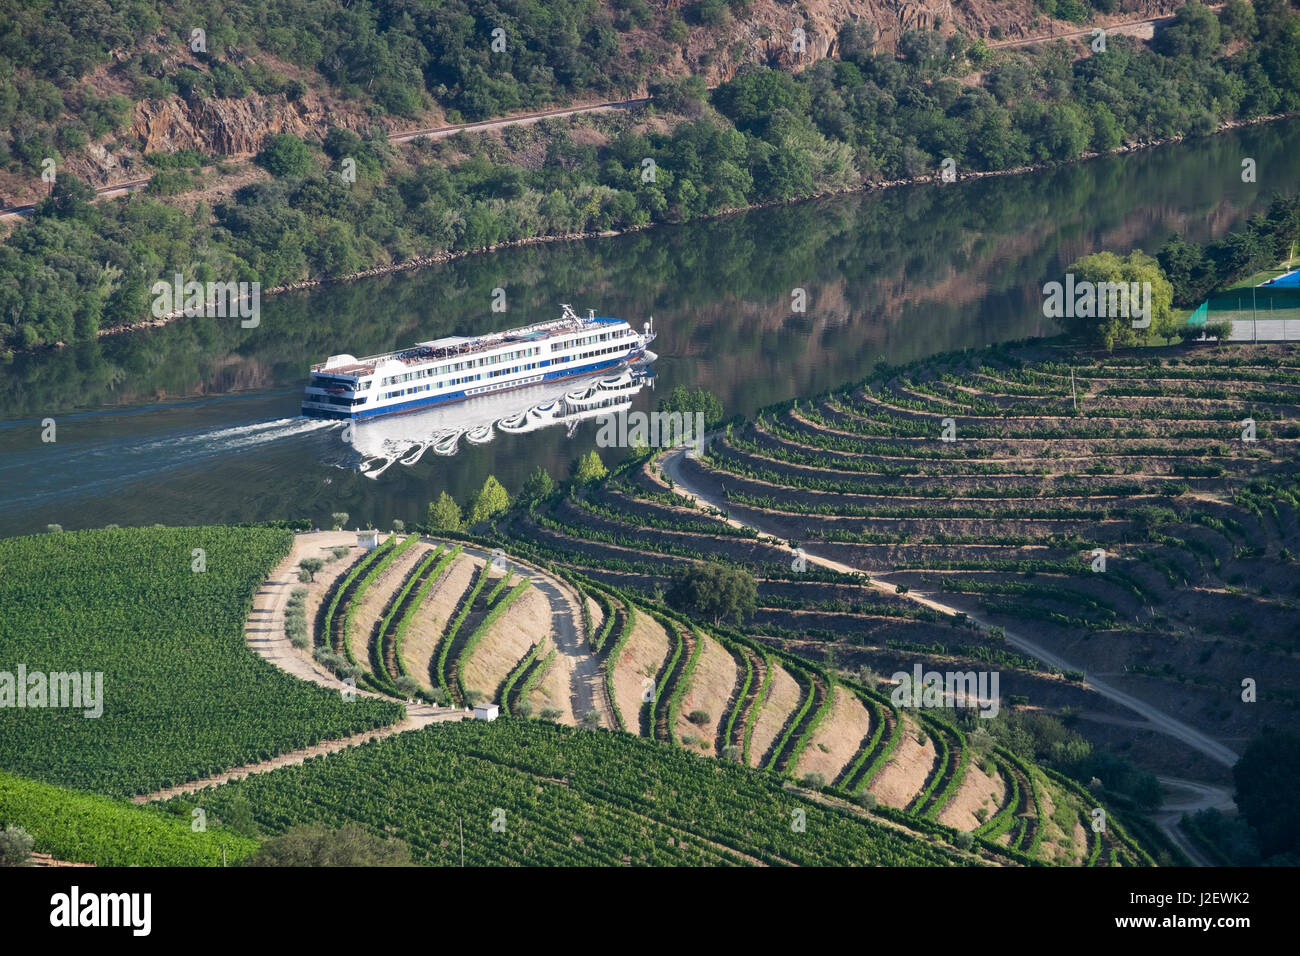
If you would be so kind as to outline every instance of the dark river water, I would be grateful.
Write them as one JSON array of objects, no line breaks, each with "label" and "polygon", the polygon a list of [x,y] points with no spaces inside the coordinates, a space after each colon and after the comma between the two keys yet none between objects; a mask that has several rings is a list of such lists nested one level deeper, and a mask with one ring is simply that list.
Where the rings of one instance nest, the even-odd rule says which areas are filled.
[{"label": "dark river water", "polygon": [[[305,517],[324,524],[332,511],[348,511],[351,523],[418,520],[441,489],[463,501],[492,473],[513,493],[538,465],[561,477],[575,458],[596,445],[597,423],[591,420],[496,436],[484,445],[461,440],[453,456],[418,449],[448,423],[403,415],[345,437],[342,425],[302,420],[297,412],[309,365],[339,351],[364,356],[444,335],[481,333],[559,317],[559,303],[627,319],[636,327],[654,316],[654,381],[631,396],[631,408],[649,410],[677,384],[708,387],[731,415],[859,379],[880,362],[902,362],[945,351],[1057,332],[1042,314],[1042,286],[1076,258],[1101,249],[1154,251],[1173,230],[1198,241],[1222,235],[1300,183],[1300,123],[1290,121],[1030,175],[911,187],[765,209],[709,222],[657,228],[625,236],[511,249],[401,274],[264,299],[258,328],[242,329],[238,319],[193,319],[0,364],[0,535],[31,533],[54,521],[69,529],[116,524],[187,524]],[[502,418],[546,397],[514,393],[517,403],[466,409],[468,417]],[[357,468],[367,458],[372,474],[394,453],[414,463],[393,463],[374,479]],[[1256,159],[1258,182],[1241,183],[1242,159]],[[791,311],[795,289],[806,291],[806,312]],[[505,289],[506,312],[491,310],[497,288]],[[54,420],[55,442],[42,441],[47,419]]]}]

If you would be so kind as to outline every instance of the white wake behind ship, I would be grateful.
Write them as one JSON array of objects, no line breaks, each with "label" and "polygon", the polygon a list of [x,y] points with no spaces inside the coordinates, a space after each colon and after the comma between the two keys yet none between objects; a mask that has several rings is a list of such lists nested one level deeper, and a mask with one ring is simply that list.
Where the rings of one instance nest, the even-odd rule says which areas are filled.
[{"label": "white wake behind ship", "polygon": [[[346,354],[331,356],[323,363],[313,366],[302,404],[302,414],[309,417],[360,420],[442,406],[505,391],[555,382],[569,382],[576,377],[625,368],[646,358],[646,346],[655,338],[650,320],[639,334],[622,319],[597,317],[592,310],[582,319],[565,303],[559,320],[475,337],[448,337],[421,343],[403,350],[362,358]],[[479,433],[475,440],[490,440]]]}]

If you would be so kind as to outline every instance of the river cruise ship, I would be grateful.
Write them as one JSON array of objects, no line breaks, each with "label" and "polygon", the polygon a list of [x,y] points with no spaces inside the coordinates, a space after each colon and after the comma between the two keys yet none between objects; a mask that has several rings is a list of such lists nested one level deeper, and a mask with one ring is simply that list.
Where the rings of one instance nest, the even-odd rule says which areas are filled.
[{"label": "river cruise ship", "polygon": [[362,419],[423,409],[483,395],[620,368],[646,359],[646,346],[655,338],[651,321],[638,333],[625,320],[595,316],[592,310],[582,319],[566,303],[560,319],[531,326],[474,337],[449,337],[416,344],[408,349],[362,358],[346,354],[330,356],[324,363],[313,365],[302,403],[302,414],[316,418]]}]

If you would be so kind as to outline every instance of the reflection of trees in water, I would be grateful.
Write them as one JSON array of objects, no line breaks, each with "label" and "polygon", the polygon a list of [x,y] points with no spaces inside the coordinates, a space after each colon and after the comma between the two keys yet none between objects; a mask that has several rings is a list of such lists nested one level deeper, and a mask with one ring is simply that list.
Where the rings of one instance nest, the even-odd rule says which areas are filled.
[{"label": "reflection of trees in water", "polygon": [[[261,327],[246,331],[230,320],[192,318],[158,329],[109,336],[96,343],[14,358],[0,378],[0,418],[10,419],[83,406],[299,385],[310,362],[340,351],[367,355],[443,335],[475,333],[553,316],[563,300],[638,322],[653,313],[663,329],[662,354],[700,359],[689,368],[667,361],[660,370],[691,384],[707,384],[734,412],[859,377],[879,360],[904,361],[930,353],[1056,330],[1040,320],[1041,286],[1079,256],[1103,247],[1156,249],[1174,229],[1195,241],[1221,234],[1267,203],[1266,190],[1240,184],[1240,156],[1252,155],[1262,169],[1287,167],[1287,156],[1300,153],[1300,125],[1293,121],[1240,130],[1202,140],[1035,173],[950,185],[923,185],[764,209],[705,222],[659,227],[617,238],[541,244],[470,257],[416,272],[357,281],[266,300]],[[510,312],[490,313],[493,288],[507,288]],[[791,291],[808,291],[807,313],[791,314]]]}]

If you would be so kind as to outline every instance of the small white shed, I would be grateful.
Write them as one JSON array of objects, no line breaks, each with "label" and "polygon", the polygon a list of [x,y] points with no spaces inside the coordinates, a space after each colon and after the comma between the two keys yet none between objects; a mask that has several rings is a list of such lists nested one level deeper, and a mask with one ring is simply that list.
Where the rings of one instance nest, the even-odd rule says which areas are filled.
[{"label": "small white shed", "polygon": [[499,708],[497,704],[491,703],[482,703],[474,706],[473,713],[474,719],[479,720],[494,721],[499,715]]},{"label": "small white shed", "polygon": [[357,531],[357,546],[367,551],[372,550],[378,546],[378,538],[379,532],[376,530]]}]

